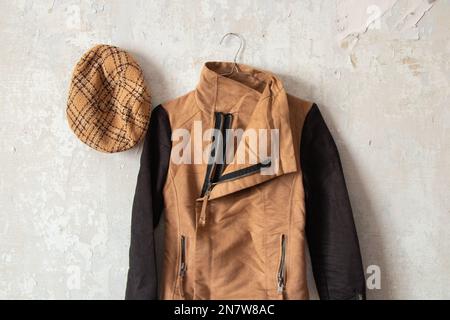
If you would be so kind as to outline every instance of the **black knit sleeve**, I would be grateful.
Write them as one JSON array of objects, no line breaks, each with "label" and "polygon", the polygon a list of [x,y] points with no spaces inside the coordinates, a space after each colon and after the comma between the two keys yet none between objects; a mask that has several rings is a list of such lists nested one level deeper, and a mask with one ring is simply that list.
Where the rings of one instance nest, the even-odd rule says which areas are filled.
[{"label": "black knit sleeve", "polygon": [[301,139],[300,158],[303,175],[303,181],[305,189],[306,215],[306,233],[316,285],[321,299],[365,299],[365,280],[357,233],[338,151],[334,141],[316,104],[314,104],[306,117]]},{"label": "black knit sleeve", "polygon": [[169,163],[171,147],[171,130],[168,115],[160,104],[153,110],[144,143],[132,210],[131,233],[131,241],[129,255],[129,268],[125,299],[158,299],[158,289],[155,252],[154,229],[158,224],[164,205],[164,201],[162,192],[166,179]]}]

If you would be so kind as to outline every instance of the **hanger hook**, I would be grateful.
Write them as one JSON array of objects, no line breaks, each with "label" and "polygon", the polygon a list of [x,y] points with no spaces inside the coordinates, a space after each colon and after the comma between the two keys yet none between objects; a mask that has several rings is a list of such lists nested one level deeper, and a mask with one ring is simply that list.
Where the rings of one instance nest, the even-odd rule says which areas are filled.
[{"label": "hanger hook", "polygon": [[226,74],[227,75],[231,75],[234,71],[235,69],[237,72],[239,71],[238,66],[237,60],[242,49],[243,49],[245,42],[244,38],[239,34],[237,33],[229,32],[224,35],[220,41],[219,45],[220,44],[221,45],[226,37],[230,36],[234,36],[240,39],[240,44],[238,49],[236,52],[233,60],[234,64],[232,69],[230,73]]}]

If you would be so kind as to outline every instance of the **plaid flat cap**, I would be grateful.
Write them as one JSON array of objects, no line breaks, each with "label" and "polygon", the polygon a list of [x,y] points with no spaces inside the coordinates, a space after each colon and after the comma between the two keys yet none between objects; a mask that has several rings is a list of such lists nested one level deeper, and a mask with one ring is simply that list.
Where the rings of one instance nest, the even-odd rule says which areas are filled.
[{"label": "plaid flat cap", "polygon": [[151,109],[151,96],[146,87],[142,70],[130,54],[119,48],[107,45],[97,45],[84,54],[75,67],[71,81],[66,113],[69,125],[72,130],[79,139],[89,146],[99,151],[110,153],[123,151],[131,148],[144,136],[149,121]]}]

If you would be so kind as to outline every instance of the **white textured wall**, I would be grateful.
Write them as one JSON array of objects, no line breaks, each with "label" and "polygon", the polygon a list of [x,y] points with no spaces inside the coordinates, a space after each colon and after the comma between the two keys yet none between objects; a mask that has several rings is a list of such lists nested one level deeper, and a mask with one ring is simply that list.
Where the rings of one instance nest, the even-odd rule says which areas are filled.
[{"label": "white textured wall", "polygon": [[58,0],[0,1],[0,298],[123,299],[128,258],[130,213],[138,167],[140,148],[107,156],[88,148],[74,137],[65,120],[65,107],[71,70],[84,51],[96,43],[114,44],[132,52],[141,63],[152,91],[154,104],[176,97],[195,87],[202,63],[209,60],[230,60],[238,43],[232,38],[221,47],[218,43],[223,34],[232,31],[241,33],[248,42],[240,61],[279,73],[291,93],[318,102],[338,144],[353,204],[365,265],[380,265],[382,273],[382,290],[369,290],[369,298],[450,298],[450,190],[450,114],[449,110],[450,42],[450,1],[403,0],[241,1],[66,1]]}]

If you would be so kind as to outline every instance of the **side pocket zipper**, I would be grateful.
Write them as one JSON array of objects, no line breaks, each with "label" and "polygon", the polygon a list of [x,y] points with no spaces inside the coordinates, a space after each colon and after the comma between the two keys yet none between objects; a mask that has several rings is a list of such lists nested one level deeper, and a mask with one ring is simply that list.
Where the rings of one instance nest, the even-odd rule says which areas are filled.
[{"label": "side pocket zipper", "polygon": [[179,275],[179,281],[178,286],[180,295],[184,298],[184,277],[186,273],[187,268],[186,261],[186,240],[185,236],[182,235],[180,241],[180,254]]},{"label": "side pocket zipper", "polygon": [[285,267],[286,255],[286,235],[283,234],[281,237],[281,253],[278,271],[277,274],[277,289],[278,293],[282,294],[285,288],[286,265]]}]

